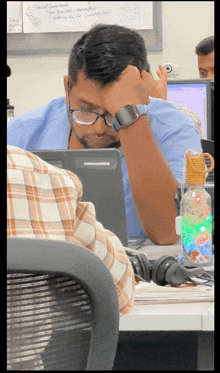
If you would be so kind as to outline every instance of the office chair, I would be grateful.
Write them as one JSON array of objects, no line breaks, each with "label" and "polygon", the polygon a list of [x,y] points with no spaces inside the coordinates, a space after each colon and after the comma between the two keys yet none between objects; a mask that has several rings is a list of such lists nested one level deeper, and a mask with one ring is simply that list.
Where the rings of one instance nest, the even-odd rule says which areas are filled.
[{"label": "office chair", "polygon": [[119,328],[119,306],[115,284],[111,275],[105,264],[94,253],[82,246],[68,242],[43,239],[37,239],[8,237],[7,242],[7,329],[7,345],[8,349],[7,358],[8,370],[112,370],[117,347]]},{"label": "office chair", "polygon": [[[215,143],[213,140],[209,140],[201,139],[201,142],[203,153],[209,153],[215,160]],[[208,176],[206,180],[208,182],[214,182],[214,168],[208,175]],[[207,157],[205,157],[205,163],[208,169],[211,165],[211,162],[209,158]]]}]

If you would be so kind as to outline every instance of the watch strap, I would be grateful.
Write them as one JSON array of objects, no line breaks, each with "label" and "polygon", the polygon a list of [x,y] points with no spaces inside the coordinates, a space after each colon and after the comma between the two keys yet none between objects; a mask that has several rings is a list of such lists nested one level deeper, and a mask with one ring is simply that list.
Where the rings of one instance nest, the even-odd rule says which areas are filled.
[{"label": "watch strap", "polygon": [[139,104],[134,106],[138,107],[137,108],[140,114],[146,114],[146,108],[147,110],[146,106],[148,105]]}]

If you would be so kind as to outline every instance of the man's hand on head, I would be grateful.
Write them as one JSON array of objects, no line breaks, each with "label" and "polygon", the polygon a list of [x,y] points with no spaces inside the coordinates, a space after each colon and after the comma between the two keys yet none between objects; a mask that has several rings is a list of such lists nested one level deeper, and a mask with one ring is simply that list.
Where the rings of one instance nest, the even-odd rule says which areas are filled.
[{"label": "man's hand on head", "polygon": [[152,73],[151,72],[147,72],[143,70],[141,73],[141,76],[145,83],[145,86],[149,87],[148,88],[149,97],[150,96],[156,98],[161,98],[159,99],[167,100],[167,73],[165,69],[162,65],[158,65],[158,69],[156,72],[158,76],[159,80],[155,80]]},{"label": "man's hand on head", "polygon": [[140,72],[135,66],[128,65],[122,72],[118,80],[107,84],[103,89],[104,100],[106,109],[113,115],[115,115],[116,111],[127,105],[149,104],[149,98],[148,91]]},{"label": "man's hand on head", "polygon": [[105,102],[105,107],[111,114],[115,115],[115,112],[121,108],[127,105],[131,105],[142,104],[148,105],[150,103],[149,96],[166,100],[167,98],[167,74],[165,68],[161,65],[158,66],[157,74],[160,80],[155,80],[152,73],[144,70],[140,72],[136,67],[132,65],[128,65],[122,72],[117,81],[112,82],[107,84],[103,89],[103,93]]}]

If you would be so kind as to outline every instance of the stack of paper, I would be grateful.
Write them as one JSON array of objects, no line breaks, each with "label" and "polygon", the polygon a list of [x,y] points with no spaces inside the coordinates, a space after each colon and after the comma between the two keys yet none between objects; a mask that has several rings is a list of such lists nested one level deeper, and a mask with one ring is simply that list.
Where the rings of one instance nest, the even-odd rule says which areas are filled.
[{"label": "stack of paper", "polygon": [[159,286],[153,283],[148,283],[140,281],[138,285],[135,286],[135,304],[148,304],[171,303],[178,303],[199,302],[203,301],[208,302],[214,301],[214,286],[211,287],[203,285],[197,285],[184,284],[178,287],[172,287],[168,285],[164,286]]}]

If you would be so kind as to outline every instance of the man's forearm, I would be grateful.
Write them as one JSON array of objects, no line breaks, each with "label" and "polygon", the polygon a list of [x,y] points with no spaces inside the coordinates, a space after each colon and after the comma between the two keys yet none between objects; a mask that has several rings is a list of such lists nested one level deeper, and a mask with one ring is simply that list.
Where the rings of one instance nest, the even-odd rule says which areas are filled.
[{"label": "man's forearm", "polygon": [[156,244],[174,244],[179,238],[175,232],[175,223],[176,211],[174,199],[177,189],[177,182],[169,166],[157,144],[151,129],[150,124],[146,116],[142,115],[135,123],[119,131],[121,145],[123,150],[127,166],[132,193],[138,214],[143,227],[151,240]]}]

